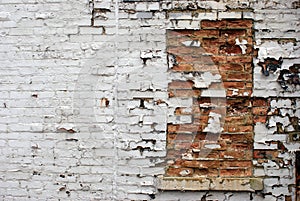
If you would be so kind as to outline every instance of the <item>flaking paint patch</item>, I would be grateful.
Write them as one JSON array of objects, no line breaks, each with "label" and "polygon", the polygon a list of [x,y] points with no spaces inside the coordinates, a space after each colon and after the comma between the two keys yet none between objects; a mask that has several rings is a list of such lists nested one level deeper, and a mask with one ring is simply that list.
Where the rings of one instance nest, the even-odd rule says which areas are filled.
[{"label": "flaking paint patch", "polygon": [[242,52],[242,54],[246,54],[247,46],[246,45],[248,44],[247,40],[243,39],[240,41],[239,38],[236,38],[235,43],[236,41],[236,45],[237,45],[241,48]]}]

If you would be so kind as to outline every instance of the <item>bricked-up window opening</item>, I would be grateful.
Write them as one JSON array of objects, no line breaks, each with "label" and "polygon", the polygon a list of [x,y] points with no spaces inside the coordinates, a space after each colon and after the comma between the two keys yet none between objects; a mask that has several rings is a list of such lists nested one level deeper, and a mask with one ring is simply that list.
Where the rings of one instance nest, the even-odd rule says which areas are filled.
[{"label": "bricked-up window opening", "polygon": [[297,201],[300,200],[300,152],[298,152],[300,151],[296,152],[296,194],[297,198],[296,199]]},{"label": "bricked-up window opening", "polygon": [[[253,142],[253,120],[251,95],[253,83],[252,76],[253,41],[252,20],[226,20],[214,21],[202,20],[201,25],[201,30],[167,30],[167,48],[170,74],[181,74],[186,80],[173,79],[169,86],[169,97],[184,100],[191,100],[191,106],[179,104],[175,111],[174,115],[178,120],[188,119],[179,123],[175,121],[168,124],[167,143],[167,165],[164,177],[160,181],[160,188],[166,190],[244,190],[248,191],[261,190],[261,180],[252,178]],[[216,109],[214,101],[221,101],[224,94],[226,111],[224,114]],[[224,123],[220,122],[223,117]],[[219,124],[220,128],[216,128]]]}]

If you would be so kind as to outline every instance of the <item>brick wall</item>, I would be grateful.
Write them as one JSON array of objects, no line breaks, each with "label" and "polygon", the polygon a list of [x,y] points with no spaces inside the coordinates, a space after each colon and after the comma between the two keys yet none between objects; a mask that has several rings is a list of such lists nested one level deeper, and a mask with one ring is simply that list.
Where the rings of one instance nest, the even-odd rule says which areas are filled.
[{"label": "brick wall", "polygon": [[[0,92],[1,111],[0,126],[0,197],[4,200],[172,200],[250,200],[261,201],[296,200],[296,187],[295,152],[299,151],[299,2],[295,0],[249,1],[245,2],[229,0],[211,1],[168,0],[150,1],[75,0],[71,1],[1,0],[0,5],[0,69],[1,73]],[[216,164],[204,164],[205,160],[189,160],[206,151],[198,151],[206,133],[219,132],[223,121],[224,127],[218,143],[210,143],[208,147],[216,149],[209,152]],[[200,191],[164,191],[158,190],[164,181],[175,190],[177,183],[181,190],[189,189],[183,178],[192,178],[191,189],[199,185],[193,177],[204,174]],[[246,191],[236,192],[235,186],[243,183]],[[230,172],[237,170],[239,180],[232,180]],[[209,191],[207,184],[218,186],[219,191]],[[187,166],[192,173],[176,171]],[[175,140],[173,130],[182,132]],[[250,150],[254,151],[231,151],[232,147],[239,150]],[[212,181],[208,174],[212,174],[216,178]],[[171,180],[159,179],[167,175]],[[234,157],[232,161],[224,156]],[[182,41],[172,39],[181,37]],[[178,149],[171,153],[171,148]],[[220,104],[213,108],[212,104]]]},{"label": "brick wall", "polygon": [[[167,158],[173,159],[172,163],[166,172],[166,176],[184,176],[197,177],[201,176],[240,177],[245,177],[252,176],[253,122],[251,109],[252,105],[250,97],[252,93],[252,61],[253,51],[252,20],[227,20],[211,21],[205,20],[201,22],[201,30],[197,30],[167,31],[168,54],[175,60],[171,72],[184,74],[193,76],[191,80],[183,81],[173,80],[169,85],[169,95],[171,98],[182,97],[191,98],[193,102],[191,108],[182,108],[176,108],[175,114],[177,118],[189,117],[191,120],[186,124],[168,124],[168,153]],[[214,114],[226,117],[219,118],[221,122],[222,131],[218,132],[211,131],[208,125]],[[219,80],[206,84],[204,80],[202,82],[197,80],[197,77],[205,77],[208,72],[213,76],[220,76]],[[237,41],[244,41],[244,50],[239,46]],[[217,104],[212,99],[219,99]],[[214,146],[218,148],[210,149],[211,146]],[[184,111],[190,109],[190,113]],[[219,125],[213,125],[214,128]]]}]

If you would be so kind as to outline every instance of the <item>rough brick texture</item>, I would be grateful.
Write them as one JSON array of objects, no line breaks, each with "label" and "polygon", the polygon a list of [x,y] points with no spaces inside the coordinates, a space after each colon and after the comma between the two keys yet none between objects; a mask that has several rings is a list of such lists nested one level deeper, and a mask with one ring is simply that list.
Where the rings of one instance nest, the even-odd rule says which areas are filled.
[{"label": "rough brick texture", "polygon": [[[0,11],[0,102],[2,106],[0,112],[0,199],[5,200],[187,200],[205,200],[232,201],[236,200],[273,201],[296,201],[299,170],[295,168],[299,149],[300,90],[299,83],[299,0],[251,0],[247,1],[225,0],[214,1],[168,0],[118,0],[42,0],[0,0]],[[209,153],[214,161],[198,160],[186,160],[191,157],[188,150],[181,153],[173,152],[175,160],[185,155],[186,159],[177,162],[179,167],[187,166],[186,171],[180,171],[168,158],[172,153],[170,147],[189,149],[192,141],[201,142],[206,136],[200,133],[194,136],[201,129],[218,131],[218,116],[228,104],[227,115],[221,116],[225,122],[220,148]],[[159,191],[159,178],[167,173],[169,167],[169,172],[180,177],[171,177],[167,182],[171,188],[179,191]],[[188,177],[191,171],[195,175],[202,175],[203,179],[192,184],[180,179]],[[250,152],[230,152],[230,145],[239,150],[249,148]],[[181,142],[170,144],[179,128],[181,135],[176,139]],[[242,192],[236,192],[236,182],[242,183]],[[207,54],[193,52],[199,45]],[[229,180],[234,171],[240,180]],[[168,40],[183,35],[184,41]],[[208,103],[219,104],[225,107],[213,108]],[[193,189],[203,185],[202,191],[184,191]],[[219,160],[224,156],[234,157],[234,160]],[[213,76],[212,72],[217,69],[221,76]],[[206,184],[219,190],[209,191]],[[174,56],[186,55],[183,61]],[[200,41],[188,40],[191,36]],[[170,48],[180,46],[180,51]],[[210,148],[218,146],[210,143]],[[208,174],[216,178],[212,181]],[[264,181],[262,187],[258,180]],[[167,53],[172,50],[173,56]]]},{"label": "rough brick texture", "polygon": [[[177,118],[191,117],[191,121],[185,124],[180,123],[178,124],[170,123],[168,126],[168,151],[167,158],[171,164],[166,171],[166,177],[174,176],[195,177],[203,176],[238,177],[247,177],[252,176],[253,125],[252,106],[251,96],[253,83],[252,78],[253,37],[252,32],[253,25],[252,20],[225,20],[213,21],[205,20],[201,22],[201,30],[183,30],[173,31],[171,30],[167,32],[167,42],[168,46],[167,51],[169,55],[169,65],[173,62],[170,72],[172,73],[192,74],[191,80],[184,81],[174,80],[169,84],[169,96],[172,98],[183,97],[192,99],[193,103],[190,109],[190,113],[184,112],[187,108],[182,108],[178,107],[175,112]],[[218,133],[211,133],[211,131],[206,131],[213,111],[221,115],[225,115],[222,130]],[[219,81],[212,81],[208,84],[203,81],[198,81],[196,77],[205,77],[207,73],[211,73],[212,77],[216,76],[220,76]],[[224,99],[224,105],[213,106],[216,98]],[[204,94],[206,90],[211,90],[212,95],[216,93],[216,97],[208,97]],[[244,41],[245,45],[241,48],[238,41]],[[217,148],[209,149],[212,145],[217,146]],[[220,90],[225,93],[217,95]]]}]

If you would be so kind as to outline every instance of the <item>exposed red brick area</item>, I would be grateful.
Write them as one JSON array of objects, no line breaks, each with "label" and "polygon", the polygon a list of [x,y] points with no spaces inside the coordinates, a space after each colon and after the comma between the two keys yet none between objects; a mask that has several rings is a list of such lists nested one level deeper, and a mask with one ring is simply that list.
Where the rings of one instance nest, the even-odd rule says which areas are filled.
[{"label": "exposed red brick area", "polygon": [[[218,113],[218,110],[209,106],[212,102],[210,96],[202,97],[205,87],[196,86],[192,79],[187,81],[173,80],[169,85],[169,97],[186,98],[193,97],[193,105],[191,110],[184,107],[178,107],[175,112],[175,116],[191,116],[192,122],[183,124],[168,124],[167,146],[168,150],[167,157],[169,161],[165,176],[168,177],[196,177],[201,176],[224,177],[247,177],[252,176],[253,142],[253,122],[264,122],[267,108],[267,101],[258,99],[252,103],[251,97],[253,84],[252,76],[253,40],[252,30],[253,22],[250,20],[223,20],[219,21],[202,21],[201,26],[202,30],[185,30],[167,31],[167,37],[168,47],[167,52],[173,57],[173,64],[171,69],[171,73],[178,73],[191,74],[195,77],[199,77],[201,74],[209,72],[213,75],[221,75],[221,82],[213,82],[209,84],[208,89],[217,89],[225,91],[226,95],[226,114],[224,118],[223,131],[218,135],[214,136],[204,131],[208,125],[210,112]],[[210,149],[206,148],[206,145],[214,142],[218,144],[217,148]],[[206,154],[199,155],[201,152]]]}]

